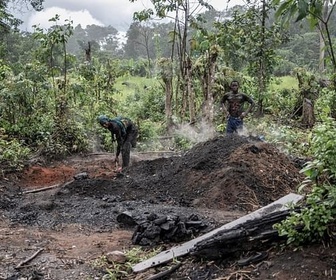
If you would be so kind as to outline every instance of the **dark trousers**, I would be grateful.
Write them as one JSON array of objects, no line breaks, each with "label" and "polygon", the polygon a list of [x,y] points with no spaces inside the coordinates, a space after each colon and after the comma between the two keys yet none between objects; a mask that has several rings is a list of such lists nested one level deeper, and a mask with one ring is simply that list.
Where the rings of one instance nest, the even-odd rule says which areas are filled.
[{"label": "dark trousers", "polygon": [[121,148],[122,160],[122,168],[129,166],[130,160],[130,153],[131,147],[135,148],[138,134],[138,129],[134,126],[131,127],[131,128],[127,130],[127,133],[126,138]]},{"label": "dark trousers", "polygon": [[243,120],[237,117],[234,117],[230,116],[227,122],[226,133],[228,134],[232,133],[236,133],[243,128]]}]

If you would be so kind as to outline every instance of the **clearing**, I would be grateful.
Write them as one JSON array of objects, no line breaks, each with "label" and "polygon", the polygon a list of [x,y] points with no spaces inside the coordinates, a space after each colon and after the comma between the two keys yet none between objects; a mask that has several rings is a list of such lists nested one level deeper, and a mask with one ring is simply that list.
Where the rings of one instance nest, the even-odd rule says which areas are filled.
[{"label": "clearing", "polygon": [[[133,153],[131,166],[120,174],[116,173],[112,154],[100,153],[77,156],[58,162],[44,162],[38,159],[30,163],[21,174],[10,174],[0,182],[0,259],[0,279],[109,279],[105,268],[113,266],[103,261],[103,257],[116,250],[125,251],[140,247],[144,249],[157,248],[164,250],[207,232],[265,206],[289,193],[294,193],[303,177],[299,172],[303,162],[288,157],[271,144],[253,138],[234,136],[219,136],[195,146],[185,154],[163,153]],[[295,250],[281,248],[275,245],[267,249],[268,257],[257,263],[239,266],[238,260],[256,253],[249,251],[228,258],[198,259],[188,256],[180,259],[181,265],[173,272],[164,277],[150,277],[167,268],[169,264],[149,269],[140,273],[129,273],[119,279],[276,279],[280,280],[297,279],[336,279],[336,248],[331,246],[311,245]],[[137,226],[156,219],[164,219],[167,234],[155,234],[155,228],[146,236],[135,236]],[[174,233],[167,228],[183,221],[183,228],[174,226]]]}]

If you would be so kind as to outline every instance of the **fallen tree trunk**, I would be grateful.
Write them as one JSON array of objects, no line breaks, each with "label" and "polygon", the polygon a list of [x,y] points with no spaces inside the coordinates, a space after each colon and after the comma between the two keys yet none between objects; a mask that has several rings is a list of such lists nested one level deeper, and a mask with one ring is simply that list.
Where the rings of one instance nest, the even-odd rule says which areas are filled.
[{"label": "fallen tree trunk", "polygon": [[256,249],[260,251],[265,248],[269,247],[270,243],[285,240],[284,238],[278,235],[278,231],[273,228],[274,224],[278,223],[285,219],[291,212],[287,209],[280,212],[271,213],[265,216],[253,220],[249,220],[230,229],[225,229],[216,233],[216,234],[209,238],[201,241],[195,244],[190,253],[191,255],[208,258],[217,258],[225,257],[229,255],[232,256],[233,254]]}]

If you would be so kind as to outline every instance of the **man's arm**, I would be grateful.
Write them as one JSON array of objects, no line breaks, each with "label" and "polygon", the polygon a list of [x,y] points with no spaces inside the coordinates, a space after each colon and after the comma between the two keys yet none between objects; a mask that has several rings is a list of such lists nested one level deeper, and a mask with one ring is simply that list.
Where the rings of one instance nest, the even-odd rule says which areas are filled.
[{"label": "man's arm", "polygon": [[123,145],[123,139],[121,135],[121,131],[117,124],[110,122],[109,125],[108,129],[110,130],[111,134],[112,142],[112,146],[115,141],[117,142],[117,148],[115,156],[115,161],[118,162],[118,158],[120,154],[122,145]]},{"label": "man's arm", "polygon": [[246,101],[250,104],[246,111],[242,113],[241,117],[243,118],[247,116],[247,114],[249,114],[253,109],[255,105],[255,104],[254,100],[250,97],[244,94],[244,97]]},{"label": "man's arm", "polygon": [[117,143],[116,158],[115,160],[118,161],[118,158],[120,154],[122,146],[124,141],[121,135],[121,132],[119,128],[115,129],[115,134]]},{"label": "man's arm", "polygon": [[117,139],[117,146],[116,157],[116,161],[118,161],[118,158],[120,154],[122,143],[122,141]]},{"label": "man's arm", "polygon": [[224,94],[224,95],[221,101],[221,110],[223,111],[224,117],[230,116],[229,115],[229,113],[226,107],[227,95],[228,94]]},{"label": "man's arm", "polygon": [[247,110],[246,113],[247,114],[251,112],[255,105],[255,103],[253,99],[247,96],[247,100],[250,105]]}]

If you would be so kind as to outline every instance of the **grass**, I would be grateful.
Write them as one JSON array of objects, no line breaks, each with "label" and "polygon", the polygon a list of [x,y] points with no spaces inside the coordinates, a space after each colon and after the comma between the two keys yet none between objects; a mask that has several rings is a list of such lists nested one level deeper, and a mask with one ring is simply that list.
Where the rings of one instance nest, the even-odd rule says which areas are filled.
[{"label": "grass", "polygon": [[119,94],[117,94],[117,98],[121,100],[122,101],[128,96],[132,95],[136,93],[140,93],[146,90],[146,88],[154,87],[159,85],[159,81],[154,78],[137,77],[133,76],[125,76],[118,78],[116,81],[115,88]]},{"label": "grass", "polygon": [[135,277],[130,278],[132,275],[132,266],[142,261],[152,257],[156,255],[163,250],[161,247],[150,249],[152,250],[145,250],[140,247],[135,247],[131,249],[126,251],[125,250],[126,262],[124,263],[119,263],[115,262],[109,263],[106,256],[101,256],[95,260],[91,263],[94,269],[102,269],[106,271],[106,274],[101,278],[104,280],[131,279]]},{"label": "grass", "polygon": [[[140,93],[147,88],[159,85],[159,81],[154,78],[137,77],[131,76],[124,76],[117,79],[115,86],[115,88],[119,93],[120,98],[123,99],[127,96],[136,93]],[[278,77],[274,79],[270,86],[270,90],[293,89],[298,89],[298,82],[295,76],[284,76],[282,77]]]},{"label": "grass", "polygon": [[298,89],[298,82],[295,76],[284,76],[282,77],[278,77],[272,82],[270,86],[270,90],[274,90],[276,91],[284,89]]}]

